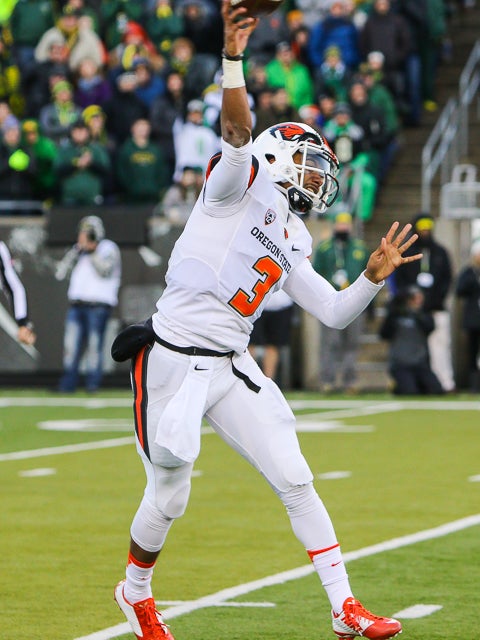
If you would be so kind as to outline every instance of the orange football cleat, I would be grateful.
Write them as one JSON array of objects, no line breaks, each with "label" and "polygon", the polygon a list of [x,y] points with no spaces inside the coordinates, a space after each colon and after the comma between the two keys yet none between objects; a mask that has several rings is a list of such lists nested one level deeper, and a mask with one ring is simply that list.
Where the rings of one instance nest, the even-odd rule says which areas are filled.
[{"label": "orange football cleat", "polygon": [[401,624],[398,620],[391,618],[377,616],[365,609],[359,601],[352,597],[345,599],[342,611],[338,614],[332,611],[333,630],[340,639],[345,640],[351,640],[359,636],[367,638],[370,640],[386,640],[399,634],[402,630]]},{"label": "orange football cleat", "polygon": [[124,597],[124,589],[125,579],[117,584],[114,593],[114,599],[126,617],[132,628],[135,635],[138,640],[175,640],[168,627],[163,621],[161,613],[156,610],[155,602],[153,598],[148,598],[137,603],[132,604]]}]

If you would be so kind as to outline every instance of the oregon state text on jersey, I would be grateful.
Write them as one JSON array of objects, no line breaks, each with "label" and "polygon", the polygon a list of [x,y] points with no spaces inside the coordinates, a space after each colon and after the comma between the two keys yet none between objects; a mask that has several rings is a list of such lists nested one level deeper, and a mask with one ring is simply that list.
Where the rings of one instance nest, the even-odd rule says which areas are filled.
[{"label": "oregon state text on jersey", "polygon": [[[224,143],[221,157],[216,157],[214,166],[210,171],[202,192],[172,253],[166,277],[167,287],[157,305],[158,310],[152,319],[155,333],[174,344],[186,346],[193,344],[200,347],[241,352],[246,348],[253,323],[260,314],[271,294],[281,288],[292,269],[311,254],[311,237],[301,219],[289,212],[286,198],[275,189],[270,178],[258,163],[252,164],[251,156],[239,167],[237,148],[234,155],[228,145]],[[243,148],[249,154],[249,145]],[[232,160],[236,154],[235,165]]]}]

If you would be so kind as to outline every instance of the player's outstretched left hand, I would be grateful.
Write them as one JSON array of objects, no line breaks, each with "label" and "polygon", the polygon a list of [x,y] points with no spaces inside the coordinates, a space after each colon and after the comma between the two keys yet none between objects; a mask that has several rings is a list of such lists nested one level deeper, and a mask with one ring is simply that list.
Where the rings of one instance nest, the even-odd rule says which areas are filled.
[{"label": "player's outstretched left hand", "polygon": [[371,254],[366,267],[365,275],[368,279],[377,284],[387,278],[395,269],[404,264],[418,260],[422,258],[423,254],[419,253],[411,256],[403,257],[403,253],[417,240],[418,234],[412,234],[406,241],[405,239],[413,226],[407,223],[397,235],[399,224],[396,220],[391,226],[388,232],[381,240],[379,247]]}]

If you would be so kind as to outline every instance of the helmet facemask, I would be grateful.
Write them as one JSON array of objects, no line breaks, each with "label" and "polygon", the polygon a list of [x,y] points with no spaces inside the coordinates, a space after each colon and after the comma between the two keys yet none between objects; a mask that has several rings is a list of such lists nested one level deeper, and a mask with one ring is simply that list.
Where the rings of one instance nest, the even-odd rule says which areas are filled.
[{"label": "helmet facemask", "polygon": [[[338,195],[339,187],[336,177],[338,170],[338,161],[328,145],[316,131],[306,125],[293,123],[284,123],[270,128],[259,136],[254,143],[254,152],[267,169],[273,180],[277,189],[286,195],[290,210],[299,214],[306,214],[311,211],[318,214],[323,212],[332,205]],[[322,179],[317,193],[312,189],[305,186],[307,174],[312,172],[317,173]],[[289,187],[278,183],[290,183]]]}]

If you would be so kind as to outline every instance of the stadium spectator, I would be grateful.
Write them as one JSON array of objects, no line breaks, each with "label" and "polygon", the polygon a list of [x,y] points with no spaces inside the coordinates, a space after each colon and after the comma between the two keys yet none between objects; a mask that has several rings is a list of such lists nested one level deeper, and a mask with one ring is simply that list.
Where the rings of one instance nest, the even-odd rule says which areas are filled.
[{"label": "stadium spectator", "polygon": [[435,111],[438,107],[436,99],[436,82],[438,74],[439,63],[441,56],[442,45],[447,34],[446,8],[445,3],[441,0],[426,0],[426,22],[424,31],[418,41],[421,64],[421,81],[423,104],[426,111]]},{"label": "stadium spectator", "polygon": [[313,82],[307,67],[296,60],[289,42],[281,42],[276,45],[275,56],[271,61],[266,64],[265,69],[268,84],[273,88],[282,87],[286,90],[293,107],[298,110],[302,105],[311,103],[314,97]]},{"label": "stadium spectator", "polygon": [[0,25],[0,101],[7,101],[13,113],[19,118],[23,115],[25,108],[25,99],[21,91],[21,83],[20,70],[15,61],[12,51],[12,40],[10,31],[5,25]]},{"label": "stadium spectator", "polygon": [[371,103],[367,88],[362,80],[358,77],[351,82],[349,89],[349,103],[351,107],[352,118],[355,123],[361,127],[365,135],[363,142],[363,151],[367,154],[369,159],[368,166],[369,171],[379,179],[381,173],[382,161],[384,154],[388,154],[388,146],[395,141],[387,134],[385,119],[385,115],[382,110]]},{"label": "stadium spectator", "polygon": [[60,80],[55,83],[52,88],[52,101],[40,109],[39,119],[40,125],[44,134],[52,139],[60,146],[65,144],[68,140],[71,125],[80,118],[81,110],[73,101],[73,87],[67,80]]},{"label": "stadium spectator", "polygon": [[150,39],[146,31],[142,25],[136,22],[128,21],[120,43],[112,50],[108,51],[108,66],[114,79],[119,73],[127,70],[131,70],[134,59],[139,57],[147,59],[149,63],[156,72],[163,73],[165,66],[165,57],[157,52],[154,44]]},{"label": "stadium spectator", "polygon": [[219,61],[219,53],[222,48],[222,26],[221,19],[217,3],[210,0],[178,0],[176,3],[176,10],[183,19],[183,36],[191,40],[197,54],[205,54],[213,56]]},{"label": "stadium spectator", "polygon": [[151,131],[151,126],[148,119],[138,119],[131,126],[131,137],[122,144],[118,151],[116,167],[117,182],[121,192],[128,202],[157,204],[168,183],[168,170],[161,147],[150,139]]},{"label": "stadium spectator", "polygon": [[424,309],[424,295],[421,289],[415,285],[411,285],[404,291],[396,295],[391,302],[386,316],[380,328],[380,338],[390,341],[389,354],[389,370],[394,382],[393,393],[397,395],[407,395],[444,394],[443,388],[431,367],[428,343],[428,335],[434,330],[434,321],[432,315]]},{"label": "stadium spectator", "polygon": [[368,96],[368,103],[378,110],[382,113],[385,129],[385,144],[381,154],[379,173],[379,182],[382,183],[392,165],[400,146],[399,136],[401,125],[397,107],[394,98],[387,86],[381,82],[381,72],[374,71],[368,62],[360,65],[360,78],[364,85]]},{"label": "stadium spectator", "polygon": [[151,8],[148,10],[145,22],[145,27],[148,34],[158,51],[168,56],[173,40],[185,34],[184,23],[183,16],[176,12],[172,0],[155,0],[152,4]]},{"label": "stadium spectator", "polygon": [[[345,289],[360,276],[366,266],[369,256],[365,243],[354,235],[352,215],[347,211],[341,211],[335,215],[331,237],[321,242],[315,250],[312,262],[314,270],[321,275],[338,291]],[[358,389],[358,379],[357,364],[359,344],[364,325],[364,314],[362,313],[344,329],[337,329],[321,325],[321,340],[320,363],[321,389],[326,394],[339,389],[336,383],[340,382],[340,388],[349,393],[356,393]]]},{"label": "stadium spectator", "polygon": [[462,268],[456,281],[455,294],[463,303],[462,316],[462,327],[466,335],[467,341],[465,347],[464,354],[468,370],[468,387],[471,392],[476,393],[480,392],[480,372],[479,367],[480,345],[480,240],[476,239],[471,246],[471,256],[470,263]]},{"label": "stadium spectator", "polygon": [[220,150],[220,140],[217,134],[208,126],[204,124],[203,113],[205,105],[202,100],[193,100],[188,103],[185,121],[181,119],[176,120],[174,126],[174,141],[176,161],[174,180],[177,182],[185,166],[191,166],[200,167],[205,175],[211,157]]},{"label": "stadium spectator", "polygon": [[65,0],[67,1],[62,3],[65,11],[76,12],[80,15],[80,26],[85,25],[96,33],[101,39],[100,28],[100,23],[98,3],[93,2],[90,0]]},{"label": "stadium spectator", "polygon": [[54,165],[58,151],[54,141],[40,133],[38,120],[32,119],[28,119],[23,121],[21,126],[23,137],[24,148],[28,151],[35,160],[37,169],[34,179],[34,197],[41,200],[52,198],[56,193],[56,176],[54,170]]},{"label": "stadium spectator", "polygon": [[183,77],[177,70],[170,70],[165,77],[165,94],[155,99],[150,107],[149,118],[152,130],[152,137],[155,142],[159,144],[163,151],[165,160],[167,164],[169,181],[173,178],[175,163],[175,156],[173,132],[173,127],[174,123],[177,118],[182,118],[185,110],[184,85]]},{"label": "stadium spectator", "polygon": [[281,122],[294,121],[298,121],[299,117],[298,112],[291,104],[286,88],[280,87],[272,90],[270,101],[270,105],[263,108],[258,108],[256,111],[257,118],[253,133],[254,138],[265,129],[273,125]]},{"label": "stadium spectator", "polygon": [[55,26],[47,30],[40,39],[35,49],[35,61],[44,62],[48,57],[48,52],[52,42],[61,42],[64,47],[64,53],[71,72],[76,72],[81,61],[86,57],[91,57],[100,68],[104,58],[104,51],[102,42],[95,32],[84,23],[80,21],[82,14],[79,10],[65,5]]},{"label": "stadium spectator", "polygon": [[317,103],[319,107],[320,111],[319,120],[319,125],[323,126],[333,117],[336,104],[335,98],[331,94],[327,93],[320,93],[317,98]]},{"label": "stadium spectator", "polygon": [[394,11],[389,0],[374,0],[372,9],[360,33],[360,48],[363,59],[372,51],[380,51],[384,56],[384,68],[385,82],[392,92],[396,100],[403,101],[406,93],[406,63],[412,47],[409,28],[403,16]]},{"label": "stadium spectator", "polygon": [[196,53],[193,42],[188,38],[181,36],[173,41],[170,52],[169,63],[170,68],[177,71],[183,76],[184,82],[184,95],[186,102],[198,98],[206,87],[210,85],[218,68],[219,60],[217,56],[209,54]]},{"label": "stadium spectator", "polygon": [[372,218],[378,183],[372,168],[369,154],[365,150],[365,134],[363,130],[352,118],[352,109],[348,103],[339,103],[334,106],[332,117],[323,126],[323,133],[332,147],[340,162],[341,166],[338,176],[338,180],[340,184],[340,199],[355,217],[365,222]]},{"label": "stadium spectator", "polygon": [[193,205],[197,199],[203,186],[204,174],[203,170],[199,167],[193,167],[185,166],[182,171],[180,176],[177,181],[170,185],[166,191],[161,203],[161,213],[169,220],[175,224],[184,225],[190,215]]},{"label": "stadium spectator", "polygon": [[92,58],[86,56],[79,64],[74,83],[75,87],[74,94],[74,103],[83,109],[91,105],[102,105],[110,99],[112,95],[112,89],[109,81],[104,78],[101,69]]},{"label": "stadium spectator", "polygon": [[155,72],[147,58],[139,57],[132,61],[131,69],[136,78],[135,94],[148,110],[150,109],[155,99],[165,94],[165,86],[163,78]]},{"label": "stadium spectator", "polygon": [[421,123],[422,113],[422,63],[420,53],[422,42],[426,35],[427,15],[427,5],[426,0],[396,0],[396,10],[405,20],[408,26],[410,34],[410,50],[407,56],[405,66],[406,91],[404,96],[404,100],[400,106],[400,111],[405,125],[415,127]]},{"label": "stadium spectator", "polygon": [[115,182],[115,173],[113,169],[115,165],[117,147],[116,142],[112,135],[107,131],[106,124],[106,116],[100,105],[90,105],[83,110],[82,117],[89,130],[90,140],[93,143],[97,143],[107,151],[112,169],[112,171],[108,172],[104,177],[103,193],[106,202],[114,201],[116,197],[117,186]]},{"label": "stadium spectator", "polygon": [[319,107],[314,104],[302,106],[299,110],[299,115],[302,122],[310,126],[314,129],[319,133],[323,135],[323,130],[319,123],[321,115]]},{"label": "stadium spectator", "polygon": [[81,117],[70,126],[70,137],[68,142],[60,148],[54,165],[54,169],[59,183],[59,192],[60,202],[65,205],[72,206],[99,205],[103,203],[104,197],[104,185],[107,178],[112,169],[108,153],[105,147],[97,142],[91,142],[88,127]]},{"label": "stadium spectator", "polygon": [[141,118],[148,117],[148,108],[140,99],[135,92],[137,84],[137,79],[135,74],[131,72],[125,72],[117,76],[112,98],[103,105],[103,109],[106,115],[106,123],[107,129],[114,139],[117,145],[122,144],[130,135],[132,123]]},{"label": "stadium spectator", "polygon": [[118,302],[118,292],[121,280],[121,255],[118,246],[112,241],[106,238],[103,222],[99,217],[90,215],[81,219],[78,229],[77,241],[57,265],[56,274],[57,281],[70,277],[67,294],[69,304],[65,321],[63,365],[63,373],[57,390],[63,392],[74,392],[78,387],[81,358],[85,353],[85,387],[87,392],[96,392],[101,385],[103,374],[103,346],[107,323]]},{"label": "stadium spectator", "polygon": [[9,116],[13,115],[10,107],[7,101],[0,101],[0,131],[1,131],[6,120]]},{"label": "stadium spectator", "polygon": [[421,261],[407,265],[398,270],[395,275],[395,284],[399,293],[406,290],[407,286],[416,285],[420,287],[425,297],[424,310],[432,314],[434,321],[434,330],[430,333],[428,338],[431,364],[432,369],[440,381],[445,391],[450,392],[455,391],[455,384],[453,371],[451,345],[451,324],[450,311],[447,307],[447,297],[452,286],[453,274],[450,257],[445,247],[436,241],[434,235],[435,221],[431,214],[421,211],[413,220],[413,231],[417,233],[419,237],[416,243],[416,251],[421,251],[423,255]]},{"label": "stadium spectator", "polygon": [[310,31],[308,27],[303,24],[291,31],[290,40],[292,50],[296,59],[308,68],[313,77],[313,67],[309,55],[309,45]]},{"label": "stadium spectator", "polygon": [[253,59],[256,63],[265,65],[275,57],[275,48],[279,42],[290,42],[290,32],[284,11],[281,8],[274,11],[270,14],[262,17],[250,38],[248,49],[248,59]]},{"label": "stadium spectator", "polygon": [[327,93],[327,92],[334,97],[336,101],[343,102],[347,101],[349,84],[352,78],[352,74],[343,61],[341,57],[340,49],[336,46],[329,46],[325,51],[324,60],[320,66],[314,71],[315,90],[317,95]]},{"label": "stadium spectator", "polygon": [[26,113],[27,117],[38,117],[41,109],[51,101],[51,91],[54,84],[61,80],[68,81],[71,75],[65,59],[63,42],[61,40],[52,41],[48,49],[46,60],[40,63],[35,63],[23,72],[21,82],[22,90],[26,100]]},{"label": "stadium spectator", "polygon": [[246,70],[246,85],[248,91],[253,97],[257,107],[258,97],[261,92],[266,91],[271,91],[271,88],[268,84],[265,66],[265,64],[261,63],[253,58],[251,58],[247,61]]},{"label": "stadium spectator", "polygon": [[[37,167],[35,159],[30,150],[22,145],[20,123],[11,113],[3,122],[1,131],[0,152],[0,199],[11,201],[31,200],[35,191],[34,186],[37,175]],[[0,214],[33,214],[34,210],[17,209],[13,204],[10,209],[0,208]]]},{"label": "stadium spectator", "polygon": [[35,63],[34,51],[37,44],[45,32],[54,26],[54,11],[55,3],[51,0],[19,0],[15,5],[10,18],[10,26],[14,43],[14,54],[17,64],[20,69],[22,74],[29,69],[31,65]]},{"label": "stadium spectator", "polygon": [[304,21],[306,25],[312,25],[327,17],[330,4],[331,4],[331,0],[295,0],[295,7],[302,12]]},{"label": "stadium spectator", "polygon": [[326,49],[331,46],[337,46],[340,50],[342,59],[348,69],[353,71],[357,68],[360,61],[360,56],[358,40],[358,31],[349,15],[346,0],[334,0],[330,4],[327,16],[314,22],[311,28],[309,44],[309,56],[314,69],[319,68],[324,61]]},{"label": "stadium spectator", "polygon": [[136,0],[110,0],[107,2],[100,2],[100,15],[102,27],[103,39],[108,52],[110,52],[122,42],[125,35],[128,32],[129,22],[138,23],[142,17],[143,11],[143,3],[140,3]]},{"label": "stadium spectator", "polygon": [[28,317],[28,302],[25,288],[17,272],[14,267],[13,261],[7,246],[3,241],[0,241],[0,288],[8,298],[10,303],[14,318],[18,326],[17,335],[17,340],[23,344],[32,345],[35,343],[36,339],[33,326]]}]

